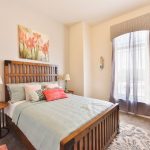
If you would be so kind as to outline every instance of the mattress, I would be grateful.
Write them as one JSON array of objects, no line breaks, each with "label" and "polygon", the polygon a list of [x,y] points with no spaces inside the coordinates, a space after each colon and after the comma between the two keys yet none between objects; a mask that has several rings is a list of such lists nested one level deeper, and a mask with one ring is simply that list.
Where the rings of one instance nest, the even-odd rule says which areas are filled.
[{"label": "mattress", "polygon": [[26,101],[24,100],[22,101],[20,101],[13,103],[10,101],[8,102],[9,104],[7,108],[5,110],[5,114],[6,114],[11,118],[12,118],[15,108],[20,104]]}]

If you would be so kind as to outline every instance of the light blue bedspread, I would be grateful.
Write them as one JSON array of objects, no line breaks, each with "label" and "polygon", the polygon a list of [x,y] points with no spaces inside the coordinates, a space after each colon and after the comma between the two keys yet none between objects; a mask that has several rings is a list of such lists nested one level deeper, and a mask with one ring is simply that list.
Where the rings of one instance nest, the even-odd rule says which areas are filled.
[{"label": "light blue bedspread", "polygon": [[112,103],[100,100],[82,97],[80,96],[72,95],[68,94],[69,97],[65,99],[57,100],[49,102],[42,101],[38,102],[30,103],[32,102],[25,102],[17,106],[13,114],[12,120],[21,130],[37,150],[59,150],[60,146],[60,141],[81,126],[86,123],[97,115],[113,105]]}]

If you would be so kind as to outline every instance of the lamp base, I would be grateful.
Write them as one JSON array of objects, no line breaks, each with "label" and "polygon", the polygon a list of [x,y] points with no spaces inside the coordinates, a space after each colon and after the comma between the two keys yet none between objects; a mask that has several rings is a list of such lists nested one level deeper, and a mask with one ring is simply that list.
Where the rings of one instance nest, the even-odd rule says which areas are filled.
[{"label": "lamp base", "polygon": [[65,80],[65,92],[68,92],[67,85],[67,80]]}]

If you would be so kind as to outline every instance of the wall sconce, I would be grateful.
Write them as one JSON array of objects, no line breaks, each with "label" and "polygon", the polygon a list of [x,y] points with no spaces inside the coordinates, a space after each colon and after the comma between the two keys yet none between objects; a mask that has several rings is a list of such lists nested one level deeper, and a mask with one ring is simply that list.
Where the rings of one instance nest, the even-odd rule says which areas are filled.
[{"label": "wall sconce", "polygon": [[101,55],[100,60],[100,69],[102,70],[104,67],[104,59]]}]

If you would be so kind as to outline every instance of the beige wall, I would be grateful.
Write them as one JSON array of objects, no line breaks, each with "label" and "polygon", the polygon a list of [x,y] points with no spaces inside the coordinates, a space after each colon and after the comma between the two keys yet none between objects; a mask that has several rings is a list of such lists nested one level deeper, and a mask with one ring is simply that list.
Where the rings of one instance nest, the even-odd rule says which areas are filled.
[{"label": "beige wall", "polygon": [[79,95],[83,95],[84,93],[84,73],[83,68],[84,70],[83,63],[83,23],[78,23],[69,27],[69,71],[71,80],[69,86],[70,89],[75,90],[75,93]]},{"label": "beige wall", "polygon": [[89,26],[85,23],[84,22],[80,22],[75,24],[74,24],[69,27],[69,71],[71,78],[70,85],[69,83],[69,88],[74,90],[76,94],[85,96],[90,97],[91,85],[90,86],[91,82],[91,57],[90,52],[91,54],[90,47],[90,30]]},{"label": "beige wall", "polygon": [[83,68],[84,74],[84,96],[89,97],[91,97],[91,51],[90,38],[91,34],[90,36],[90,27],[85,23],[83,23],[83,39],[84,37],[83,42],[83,46],[84,44],[83,49],[84,47],[83,51],[84,57],[83,55],[84,70]]},{"label": "beige wall", "polygon": [[[49,63],[53,64],[57,64],[59,67],[59,73],[62,74],[68,71],[68,53],[67,49],[68,41],[66,40],[68,35],[67,34],[67,28],[62,24],[55,21],[44,15],[39,12],[33,11],[25,7],[11,1],[6,0],[1,3],[0,8],[0,19],[1,17],[0,26],[0,59],[1,63],[0,70],[0,74],[3,75],[3,60],[7,59],[7,60],[11,59],[12,60],[20,60],[19,57],[18,44],[17,25],[20,24],[46,35],[48,35],[50,43],[49,56]],[[2,93],[2,95],[4,95],[4,91],[1,87]]]},{"label": "beige wall", "polygon": [[[91,27],[91,55],[92,63],[91,61],[92,68],[91,66],[92,72],[91,78],[92,82],[91,91],[92,92],[91,96],[97,98],[108,100],[109,99],[111,84],[111,67],[112,49],[112,45],[110,39],[110,26],[136,17],[147,13],[150,12],[150,6],[149,6],[142,8],[132,12],[126,14],[107,21],[102,23],[100,23]],[[99,67],[99,60],[100,56],[103,56],[105,60],[105,66],[103,70],[100,70]]]}]

